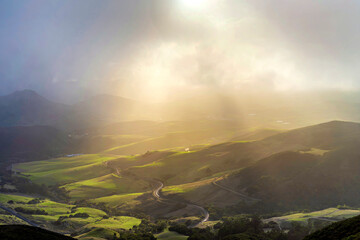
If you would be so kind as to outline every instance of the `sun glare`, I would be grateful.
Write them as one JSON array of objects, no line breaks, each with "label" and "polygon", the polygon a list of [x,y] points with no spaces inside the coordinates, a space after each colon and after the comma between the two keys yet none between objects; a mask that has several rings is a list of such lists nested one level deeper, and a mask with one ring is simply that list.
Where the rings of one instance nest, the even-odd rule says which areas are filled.
[{"label": "sun glare", "polygon": [[182,5],[187,8],[193,9],[197,9],[203,7],[205,5],[207,0],[179,0],[181,4]]}]

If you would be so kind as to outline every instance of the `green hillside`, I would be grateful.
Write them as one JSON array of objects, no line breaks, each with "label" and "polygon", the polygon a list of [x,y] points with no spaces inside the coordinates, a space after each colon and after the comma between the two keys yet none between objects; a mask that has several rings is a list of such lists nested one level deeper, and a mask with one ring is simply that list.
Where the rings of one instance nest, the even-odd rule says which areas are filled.
[{"label": "green hillside", "polygon": [[89,179],[81,181],[75,182],[62,186],[64,188],[68,191],[71,198],[73,199],[86,198],[84,199],[95,198],[115,194],[140,192],[152,190],[149,183],[143,180],[139,179],[130,178],[119,176],[115,174],[109,174],[97,178]]},{"label": "green hillside", "polygon": [[343,147],[341,145],[336,149],[320,154],[316,153],[290,152],[283,152],[258,161],[251,166],[233,173],[221,182],[223,185],[231,187],[238,190],[244,190],[249,195],[289,207],[307,207],[312,208],[333,206],[339,204],[356,205],[360,199],[360,195],[357,190],[360,186],[358,173],[360,169],[358,161],[360,154],[357,144],[350,144]]},{"label": "green hillside", "polygon": [[60,185],[73,182],[89,179],[106,175],[112,173],[113,169],[106,167],[106,162],[111,160],[116,159],[116,156],[106,155],[92,154],[94,155],[85,155],[70,157],[57,158],[44,161],[31,162],[18,164],[14,166],[14,169],[21,172],[29,177],[33,182],[41,184],[52,185],[56,184]]},{"label": "green hillside", "polygon": [[356,216],[358,217],[351,218],[346,220],[331,224],[330,226],[326,227],[325,228],[315,232],[304,238],[304,240],[355,240],[360,238],[360,216]]},{"label": "green hillside", "polygon": [[209,129],[209,130],[204,131],[176,132],[168,133],[162,136],[153,138],[149,138],[142,141],[136,142],[121,146],[112,148],[105,151],[106,153],[122,155],[136,154],[140,153],[144,153],[148,151],[159,150],[173,148],[191,148],[195,145],[202,144],[212,144],[221,142],[230,139],[233,133],[229,131],[218,131]]}]

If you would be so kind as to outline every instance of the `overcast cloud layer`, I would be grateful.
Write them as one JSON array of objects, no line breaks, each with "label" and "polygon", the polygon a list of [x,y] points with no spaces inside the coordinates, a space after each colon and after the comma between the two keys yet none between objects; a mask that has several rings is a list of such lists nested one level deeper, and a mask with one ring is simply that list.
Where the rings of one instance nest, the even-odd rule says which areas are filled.
[{"label": "overcast cloud layer", "polygon": [[242,1],[238,0],[197,0],[199,4],[190,4],[185,0],[124,0],[120,1],[92,0],[24,1],[0,0],[0,93],[5,94],[27,88],[33,89],[53,99],[73,101],[88,95],[102,93],[116,94],[134,98],[162,99],[175,91],[179,92],[202,88],[230,89],[252,91],[327,89],[357,90],[360,86],[360,40],[360,5],[359,1],[267,0]]}]

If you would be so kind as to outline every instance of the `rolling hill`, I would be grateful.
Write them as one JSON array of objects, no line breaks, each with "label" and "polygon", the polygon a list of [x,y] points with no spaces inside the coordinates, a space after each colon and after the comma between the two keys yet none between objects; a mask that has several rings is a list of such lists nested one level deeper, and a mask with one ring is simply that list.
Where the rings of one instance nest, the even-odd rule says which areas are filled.
[{"label": "rolling hill", "polygon": [[[360,124],[348,122],[334,121],[326,123],[298,129],[271,136],[262,140],[246,142],[229,142],[205,147],[189,152],[176,152],[172,154],[159,157],[152,162],[141,163],[142,156],[136,157],[139,164],[128,167],[125,171],[140,177],[161,179],[167,187],[166,193],[204,204],[214,203],[222,205],[226,202],[234,204],[234,199],[229,199],[229,191],[224,195],[224,190],[204,180],[215,178],[218,184],[257,199],[262,199],[281,209],[307,208],[311,209],[324,208],[344,204],[354,205],[360,201],[360,195],[356,189],[360,187],[358,173],[360,171],[358,143],[360,139]],[[243,200],[241,197],[237,197],[238,201]]]},{"label": "rolling hill", "polygon": [[360,125],[356,123],[340,122],[332,122],[291,131],[267,138],[263,142],[271,144],[279,144],[293,146],[301,146],[309,150],[302,150],[282,152],[260,160],[256,162],[251,166],[240,170],[219,182],[238,191],[243,191],[255,197],[271,201],[277,204],[289,207],[307,207],[312,208],[333,206],[340,203],[352,205],[357,204],[360,199],[357,189],[360,187],[358,173],[360,170],[360,165],[358,160],[360,156],[358,145],[360,138]]},{"label": "rolling hill", "polygon": [[[154,139],[161,139],[161,137],[155,137],[115,148],[108,153],[84,155],[75,157],[54,159],[17,165],[17,169],[23,172],[35,183],[52,185],[56,184],[68,190],[73,199],[92,199],[97,202],[101,199],[112,204],[118,204],[115,199],[129,199],[138,203],[129,205],[142,205],[141,195],[151,189],[150,183],[152,179],[161,180],[165,185],[163,192],[164,196],[172,198],[183,199],[206,206],[212,204],[217,207],[227,207],[243,201],[250,202],[262,201],[267,206],[271,205],[275,210],[312,209],[322,209],[342,204],[355,205],[360,201],[358,172],[360,171],[358,143],[360,139],[360,124],[348,122],[334,121],[280,133],[256,140],[227,142],[213,145],[205,145],[185,151],[179,149],[155,151],[129,156],[117,155],[125,153],[117,150],[125,147],[134,146],[149,141],[159,148],[165,145],[155,145]],[[149,129],[149,133],[157,129],[164,129],[169,123],[140,122],[144,129]],[[186,129],[184,122],[175,122],[175,127]],[[127,123],[135,127],[130,133],[136,133],[136,123]],[[171,144],[171,141],[162,139],[161,144]],[[176,141],[175,146],[181,144],[181,138]],[[185,133],[177,133],[173,136],[180,136]],[[118,129],[122,133],[127,129]]]},{"label": "rolling hill", "polygon": [[315,232],[304,238],[304,240],[355,240],[360,238],[360,216],[359,216],[348,219],[335,223],[334,223],[329,226],[325,227],[325,228]]}]

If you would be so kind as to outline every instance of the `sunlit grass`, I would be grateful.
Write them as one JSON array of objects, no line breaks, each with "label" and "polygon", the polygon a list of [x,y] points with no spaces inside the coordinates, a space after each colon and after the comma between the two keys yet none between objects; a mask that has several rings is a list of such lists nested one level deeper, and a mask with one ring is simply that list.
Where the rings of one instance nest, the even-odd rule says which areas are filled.
[{"label": "sunlit grass", "polygon": [[48,172],[54,170],[71,168],[97,163],[108,161],[115,158],[114,156],[97,154],[88,154],[79,156],[69,157],[55,158],[47,160],[30,162],[26,163],[22,163],[14,165],[14,170],[18,170],[24,173],[31,172]]},{"label": "sunlit grass", "polygon": [[100,221],[86,225],[85,228],[103,228],[115,230],[126,229],[130,229],[134,226],[138,226],[141,222],[141,220],[137,218],[125,216],[120,216],[118,217],[112,217],[108,219],[103,219]]},{"label": "sunlit grass", "polygon": [[176,232],[170,231],[168,229],[163,232],[159,234],[156,234],[155,237],[159,240],[184,240],[188,239],[188,236],[182,235]]},{"label": "sunlit grass", "polygon": [[163,189],[162,191],[166,194],[174,194],[185,193],[193,191],[202,186],[204,186],[210,184],[211,184],[214,179],[206,179],[208,180],[196,181],[198,182],[189,183],[185,184],[168,186],[164,188]]},{"label": "sunlit grass", "polygon": [[291,222],[294,221],[300,222],[304,222],[304,223],[308,221],[308,219],[315,218],[329,218],[339,220],[346,218],[354,217],[355,216],[360,215],[360,210],[343,209],[333,208],[330,208],[322,210],[306,213],[299,213],[273,218],[279,221]]},{"label": "sunlit grass", "polygon": [[[61,217],[67,217],[63,219],[67,227],[78,229],[82,228],[88,230],[95,228],[103,228],[109,230],[104,230],[105,232],[111,232],[113,237],[113,230],[129,229],[140,224],[141,220],[137,218],[125,216],[115,216],[108,219],[103,218],[107,215],[104,211],[98,209],[87,207],[79,207],[75,208],[75,206],[56,202],[46,199],[36,204],[28,204],[27,202],[34,198],[7,194],[0,194],[0,202],[4,205],[11,208],[21,207],[25,209],[34,209],[45,210],[49,215],[33,215],[23,214],[30,219],[39,223],[51,229],[55,226],[51,225]],[[11,216],[7,216],[0,212],[0,223],[15,224],[24,223]],[[79,213],[84,213],[88,214],[88,217],[68,217]],[[85,234],[81,237],[90,236],[95,232],[90,232],[89,235]],[[16,201],[12,204],[6,203],[10,200]],[[122,201],[126,202],[130,199],[125,197]],[[103,237],[102,233],[97,232],[99,237]],[[139,194],[134,194],[135,198]]]},{"label": "sunlit grass", "polygon": [[0,193],[0,203],[6,203],[11,200],[13,200],[15,202],[27,202],[33,199],[34,198],[28,197],[27,197],[19,195],[6,194]]},{"label": "sunlit grass", "polygon": [[4,214],[0,214],[0,225],[9,225],[18,224],[27,225],[27,223],[20,219],[12,215]]},{"label": "sunlit grass", "polygon": [[306,153],[316,155],[322,156],[326,153],[330,151],[329,150],[325,150],[316,148],[311,148],[310,150],[306,151],[301,151],[301,153]]},{"label": "sunlit grass", "polygon": [[103,239],[112,239],[114,236],[115,234],[118,238],[119,237],[119,233],[110,229],[100,228],[95,228],[88,232],[80,235],[75,238],[80,239],[92,239],[96,238]]},{"label": "sunlit grass", "polygon": [[123,177],[119,176],[115,174],[108,174],[100,177],[72,183],[63,186],[69,193],[69,194],[72,199],[87,198],[85,199],[94,198],[110,195],[116,193],[129,193],[145,191],[151,189],[149,183],[143,180],[139,179],[135,179]]},{"label": "sunlit grass", "polygon": [[21,170],[24,174],[29,175],[29,178],[34,182],[40,184],[52,185],[57,184],[62,184],[74,182],[88,179],[102,176],[111,173],[113,170],[107,167],[104,163],[117,158],[113,156],[109,156],[94,154],[92,155],[84,155],[75,157],[51,159],[46,161],[25,163],[16,165],[16,169]]},{"label": "sunlit grass", "polygon": [[132,207],[136,205],[140,204],[140,201],[136,199],[144,193],[131,193],[129,194],[124,194],[108,196],[94,199],[90,200],[91,202],[98,203],[105,203],[107,206],[112,207],[116,207],[125,206]]}]

